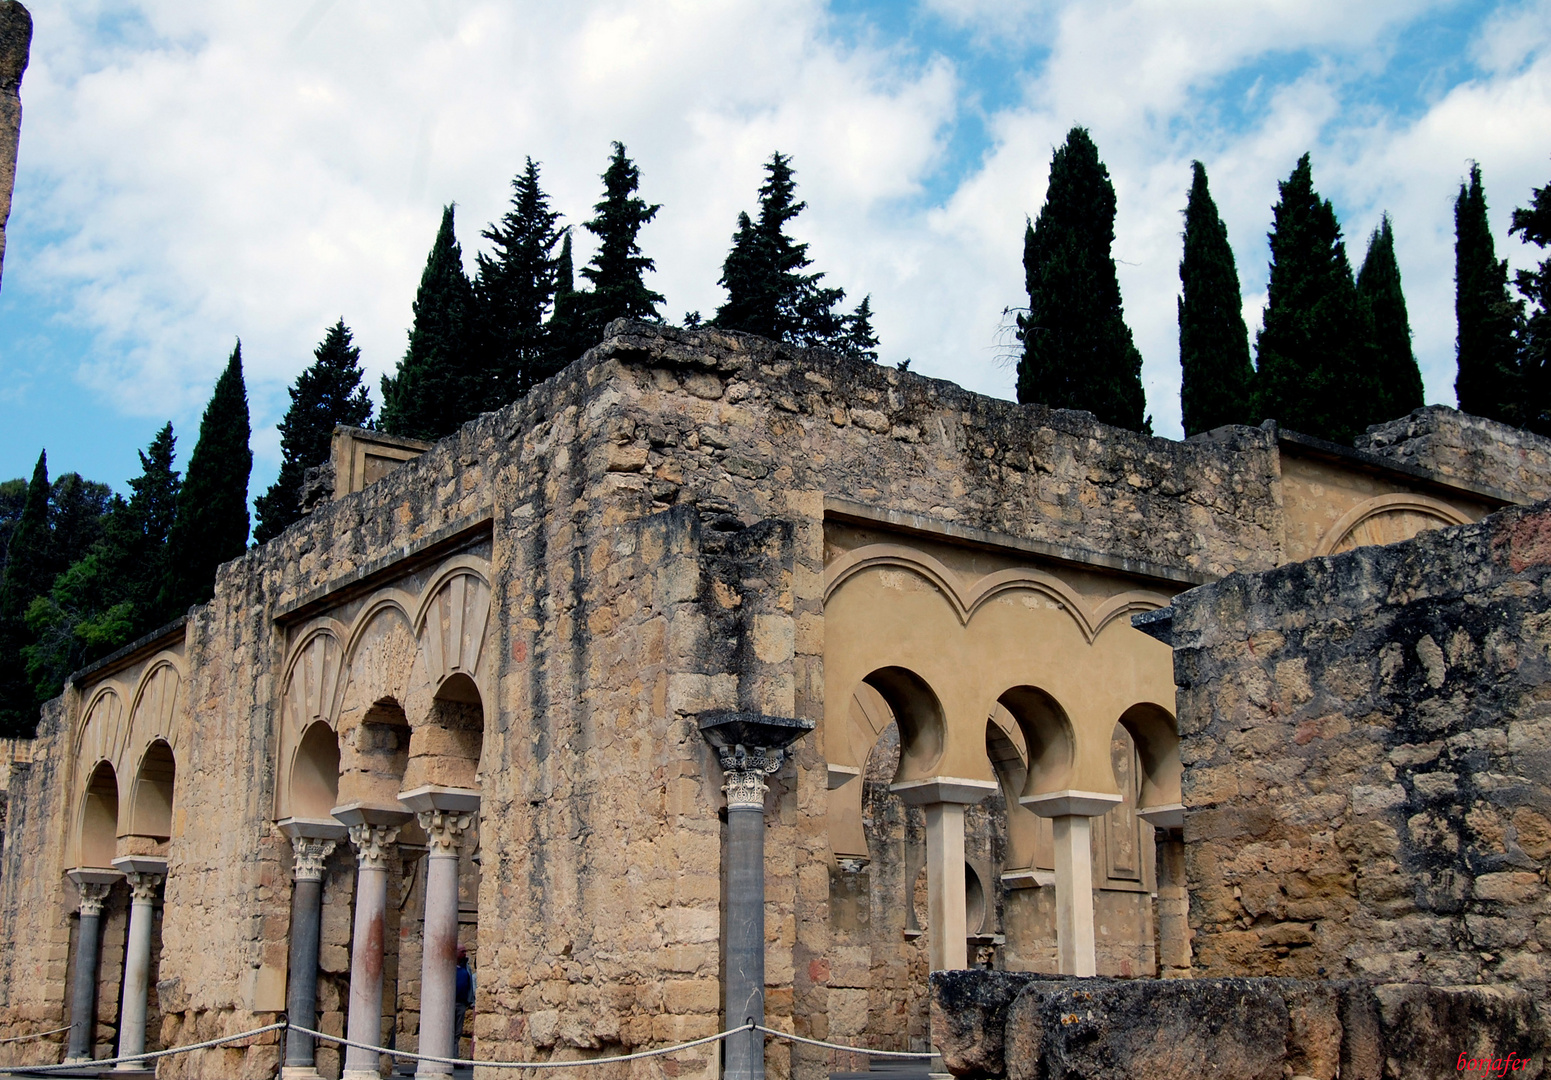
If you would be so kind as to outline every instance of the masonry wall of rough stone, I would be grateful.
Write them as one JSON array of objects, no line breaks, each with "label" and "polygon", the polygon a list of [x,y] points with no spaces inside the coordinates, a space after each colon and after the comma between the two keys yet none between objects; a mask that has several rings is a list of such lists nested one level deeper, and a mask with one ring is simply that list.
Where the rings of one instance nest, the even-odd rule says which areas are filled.
[{"label": "masonry wall of rough stone", "polygon": [[1440,477],[1499,490],[1516,501],[1527,503],[1551,498],[1551,439],[1442,406],[1427,406],[1396,420],[1373,427],[1356,440],[1356,447],[1401,464],[1422,468]]},{"label": "masonry wall of rough stone", "polygon": [[1481,523],[1224,581],[1175,597],[1173,623],[1184,780],[1186,854],[1197,972],[1462,983],[1514,983],[1544,995],[1551,968],[1551,607],[1551,505],[1502,512]]}]

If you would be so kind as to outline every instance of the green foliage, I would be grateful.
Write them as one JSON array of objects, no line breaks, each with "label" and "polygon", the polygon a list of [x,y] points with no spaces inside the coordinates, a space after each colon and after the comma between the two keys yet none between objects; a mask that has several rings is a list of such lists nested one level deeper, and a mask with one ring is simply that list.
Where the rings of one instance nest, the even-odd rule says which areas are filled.
[{"label": "green foliage", "polygon": [[546,329],[546,356],[544,366],[546,377],[559,371],[582,355],[592,342],[585,340],[586,306],[589,296],[575,289],[571,231],[569,227],[563,230],[560,252],[555,262],[553,307]]},{"label": "green foliage", "polygon": [[878,362],[877,346],[879,342],[872,325],[872,312],[869,295],[865,296],[852,314],[847,318],[844,345],[846,351],[872,362]]},{"label": "green foliage", "polygon": [[246,549],[249,527],[247,491],[251,470],[250,425],[239,342],[217,382],[202,418],[198,439],[191,455],[177,501],[176,515],[168,539],[168,567],[157,607],[169,619],[184,612],[189,606],[207,601],[213,595],[216,572],[220,564],[240,556]]},{"label": "green foliage", "polygon": [[[1530,308],[1521,326],[1519,363],[1525,389],[1525,425],[1540,433],[1551,435],[1551,256],[1540,262],[1536,269],[1516,271],[1516,288]],[[1533,190],[1530,206],[1514,209],[1510,232],[1543,249],[1551,245],[1551,184]]]},{"label": "green foliage", "polygon": [[1182,291],[1178,311],[1182,376],[1181,402],[1184,433],[1188,436],[1227,424],[1253,424],[1253,369],[1250,360],[1247,330],[1242,316],[1242,297],[1233,253],[1210,191],[1204,166],[1196,160],[1185,215],[1184,250],[1179,269]]},{"label": "green foliage", "polygon": [[598,238],[599,247],[589,265],[580,272],[592,285],[583,299],[579,331],[589,347],[601,340],[606,324],[617,318],[658,319],[657,305],[664,302],[664,297],[644,285],[643,273],[655,270],[654,260],[643,256],[637,240],[641,228],[654,219],[661,205],[650,205],[634,195],[639,185],[639,169],[626,155],[624,146],[616,140],[610,162],[602,178],[605,190],[603,198],[593,206],[596,216],[583,225]]},{"label": "green foliage", "polygon": [[1370,305],[1378,354],[1378,367],[1375,373],[1379,398],[1374,411],[1381,420],[1404,416],[1424,403],[1422,377],[1412,349],[1412,337],[1395,249],[1392,223],[1386,213],[1371,236],[1367,253],[1357,277],[1358,290]]},{"label": "green foliage", "polygon": [[[764,167],[768,178],[759,190],[760,209],[757,223],[741,212],[719,283],[728,291],[728,301],[719,307],[712,324],[725,329],[737,330],[788,343],[842,350],[851,349],[850,320],[833,309],[844,299],[844,289],[821,286],[824,273],[802,274],[811,263],[805,243],[796,243],[786,232],[786,227],[807,205],[795,198],[795,181],[790,158],[776,151]],[[877,345],[875,338],[865,349]]]},{"label": "green foliage", "polygon": [[1460,410],[1509,423],[1519,423],[1524,388],[1519,377],[1516,334],[1521,310],[1508,293],[1508,262],[1496,258],[1479,166],[1472,164],[1468,185],[1462,184],[1455,204],[1457,353],[1456,394]]},{"label": "green foliage", "polygon": [[1370,424],[1386,418],[1378,414],[1379,388],[1375,375],[1380,365],[1371,312],[1354,281],[1334,209],[1313,188],[1309,154],[1304,154],[1287,181],[1279,183],[1280,198],[1274,209],[1268,303],[1257,343],[1257,411],[1261,417],[1275,419],[1286,428],[1347,445]]},{"label": "green foliage", "polygon": [[0,577],[2,577],[8,558],[10,539],[23,510],[25,503],[28,484],[23,477],[0,482]]},{"label": "green foliage", "polygon": [[479,413],[490,391],[471,366],[472,288],[463,268],[461,249],[454,234],[454,206],[445,207],[412,307],[414,317],[407,350],[394,375],[382,377],[383,404],[381,426],[388,434],[432,440],[446,436]]},{"label": "green foliage", "polygon": [[30,736],[36,727],[38,701],[27,673],[24,652],[31,639],[24,618],[31,601],[50,586],[53,575],[48,517],[50,488],[47,472],[46,453],[40,453],[21,513],[11,534],[7,564],[0,586],[0,737]]},{"label": "green foliage", "polygon": [[1141,357],[1125,322],[1112,252],[1116,201],[1109,175],[1087,130],[1075,126],[1053,156],[1045,202],[1036,221],[1026,228],[1024,262],[1030,310],[1018,318],[1018,335],[1025,347],[1018,369],[1018,401],[1091,411],[1102,422],[1136,430],[1150,430],[1141,380]]},{"label": "green foliage", "polygon": [[341,318],[327,333],[314,352],[314,362],[301,372],[289,391],[291,403],[280,425],[282,463],[275,483],[254,501],[258,519],[254,535],[256,543],[265,543],[301,517],[301,489],[306,470],[328,460],[333,429],[337,425],[362,426],[370,420],[373,406],[363,385],[359,348],[353,344],[352,334]]},{"label": "green foliage", "polygon": [[549,209],[549,199],[540,187],[538,166],[528,157],[524,171],[512,181],[513,195],[508,213],[481,234],[493,243],[493,254],[479,253],[473,287],[476,349],[490,381],[482,386],[487,392],[481,407],[485,410],[496,409],[526,394],[531,386],[552,375],[545,317],[555,294],[558,267],[552,253],[561,236],[556,224],[560,215]]}]

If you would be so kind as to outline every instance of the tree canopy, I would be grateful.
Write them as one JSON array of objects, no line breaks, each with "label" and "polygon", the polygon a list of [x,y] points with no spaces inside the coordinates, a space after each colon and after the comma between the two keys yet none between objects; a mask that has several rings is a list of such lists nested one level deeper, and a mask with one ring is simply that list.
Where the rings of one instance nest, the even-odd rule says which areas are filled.
[{"label": "tree canopy", "polygon": [[1184,433],[1188,436],[1224,425],[1252,423],[1254,370],[1251,364],[1238,275],[1226,230],[1211,196],[1205,167],[1199,161],[1193,162],[1193,179],[1185,211],[1184,250],[1179,270],[1183,293],[1177,302],[1181,367],[1181,408]]},{"label": "tree canopy", "polygon": [[1412,348],[1412,336],[1395,248],[1392,224],[1387,212],[1371,236],[1366,256],[1357,277],[1358,290],[1371,308],[1378,364],[1375,373],[1378,395],[1374,410],[1375,422],[1400,417],[1423,405],[1423,381]]}]

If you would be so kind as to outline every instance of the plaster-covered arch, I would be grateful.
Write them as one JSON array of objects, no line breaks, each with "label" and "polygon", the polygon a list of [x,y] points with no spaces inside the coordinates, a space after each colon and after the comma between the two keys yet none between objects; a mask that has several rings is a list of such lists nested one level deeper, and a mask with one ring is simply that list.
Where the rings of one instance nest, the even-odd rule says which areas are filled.
[{"label": "plaster-covered arch", "polygon": [[1145,702],[1132,706],[1121,715],[1119,722],[1133,738],[1141,767],[1140,788],[1137,810],[1155,825],[1175,825],[1181,812],[1182,768],[1176,722],[1172,713],[1161,705]]},{"label": "plaster-covered arch", "polygon": [[[454,676],[461,675],[474,684],[482,700],[489,700],[484,667],[491,601],[487,562],[474,556],[459,556],[443,564],[421,593],[412,622],[419,649],[411,685],[411,699],[419,692],[431,699],[450,699],[442,685]],[[417,714],[411,707],[411,718]]]},{"label": "plaster-covered arch", "polygon": [[183,723],[183,693],[184,672],[182,659],[170,651],[156,654],[146,665],[137,683],[130,712],[128,741],[115,765],[121,775],[136,775],[140,762],[153,742],[161,740],[174,754],[180,746]]},{"label": "plaster-covered arch", "polygon": [[77,731],[73,749],[74,757],[82,784],[91,770],[87,767],[104,760],[116,765],[120,762],[130,734],[129,711],[126,705],[126,695],[121,687],[113,683],[107,683],[96,688],[82,712],[83,719]]},{"label": "plaster-covered arch", "polygon": [[325,721],[318,720],[308,726],[299,741],[286,772],[286,802],[287,816],[299,818],[328,819],[334,807],[339,804],[341,757],[338,738],[333,728]]},{"label": "plaster-covered arch", "polygon": [[86,773],[77,821],[76,845],[77,849],[76,865],[80,867],[111,868],[116,851],[119,815],[119,793],[116,773],[110,761],[98,760]]},{"label": "plaster-covered arch", "polygon": [[1358,504],[1341,516],[1320,539],[1314,550],[1315,556],[1336,554],[1363,546],[1401,542],[1433,529],[1469,523],[1472,519],[1445,502],[1423,495],[1408,493],[1395,493],[1375,497]]},{"label": "plaster-covered arch", "polygon": [[275,793],[275,818],[305,816],[293,805],[293,784],[296,777],[297,760],[308,732],[320,724],[332,740],[348,679],[345,664],[346,629],[336,620],[326,617],[313,620],[298,633],[283,666],[277,768],[279,780]]},{"label": "plaster-covered arch", "polygon": [[165,841],[173,834],[173,809],[176,774],[176,763],[171,745],[161,737],[150,742],[137,767],[129,804],[129,813],[126,834]]}]

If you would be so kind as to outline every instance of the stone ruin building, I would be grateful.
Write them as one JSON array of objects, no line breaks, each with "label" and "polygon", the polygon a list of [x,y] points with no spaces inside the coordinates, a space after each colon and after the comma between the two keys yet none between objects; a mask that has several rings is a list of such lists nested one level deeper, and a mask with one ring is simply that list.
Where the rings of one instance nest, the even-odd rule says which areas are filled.
[{"label": "stone ruin building", "polygon": [[[0,1038],[70,1031],[0,1046],[0,1063],[99,1058],[191,1043],[290,1018],[381,1045],[512,1060],[582,1060],[708,1036],[756,1014],[785,1032],[878,1049],[937,1050],[960,1075],[1111,1075],[1056,1038],[1079,1013],[1110,1034],[1101,1044],[1226,1053],[1243,1043],[1223,1009],[1273,1044],[1241,1075],[1381,1076],[1353,1056],[1426,1013],[1393,987],[1481,984],[1499,996],[1482,1031],[1539,1040],[1551,935],[1551,732],[1544,717],[1551,622],[1551,511],[1518,509],[1551,496],[1551,442],[1444,408],[1422,409],[1344,448],[1264,425],[1174,442],[1102,426],[1088,414],[1013,404],[899,370],[732,334],[615,322],[604,342],[529,396],[431,446],[340,428],[310,516],[221,570],[210,603],[73,677],[11,766],[0,882]],[[161,1077],[372,1076],[387,1062],[291,1032],[155,1062]],[[750,953],[730,909],[750,867],[763,873],[762,1001],[727,1004]],[[771,1040],[763,1064],[775,1078],[857,1067],[857,1056]],[[714,1045],[600,1071],[612,1076],[718,1076]],[[468,1031],[451,1031],[451,965],[461,943],[478,978]]]}]

